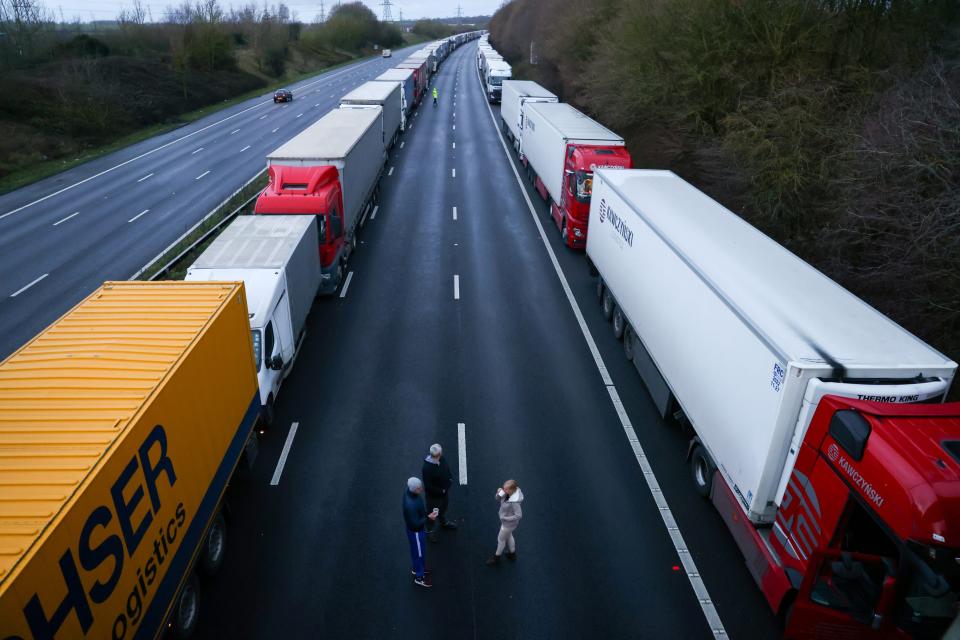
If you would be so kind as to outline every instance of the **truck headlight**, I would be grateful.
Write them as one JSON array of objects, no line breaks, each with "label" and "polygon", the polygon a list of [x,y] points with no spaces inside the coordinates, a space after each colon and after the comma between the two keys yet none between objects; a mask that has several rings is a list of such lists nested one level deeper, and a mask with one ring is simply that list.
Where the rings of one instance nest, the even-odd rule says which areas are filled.
[{"label": "truck headlight", "polygon": [[574,227],[573,231],[575,236],[580,237],[583,235],[581,229],[577,227]]}]

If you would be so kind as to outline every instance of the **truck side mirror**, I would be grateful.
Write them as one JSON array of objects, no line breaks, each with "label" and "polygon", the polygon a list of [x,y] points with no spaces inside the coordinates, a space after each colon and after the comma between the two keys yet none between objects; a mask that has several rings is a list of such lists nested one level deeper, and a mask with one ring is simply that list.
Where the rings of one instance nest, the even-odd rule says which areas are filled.
[{"label": "truck side mirror", "polygon": [[270,369],[278,371],[282,369],[284,364],[281,355],[278,354],[273,356],[270,360],[269,365]]}]

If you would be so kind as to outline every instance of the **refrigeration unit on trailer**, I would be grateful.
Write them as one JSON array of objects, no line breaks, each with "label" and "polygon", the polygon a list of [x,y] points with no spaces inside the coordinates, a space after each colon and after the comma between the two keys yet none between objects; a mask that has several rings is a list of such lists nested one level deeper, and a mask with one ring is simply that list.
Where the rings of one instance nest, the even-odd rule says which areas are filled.
[{"label": "refrigeration unit on trailer", "polygon": [[[59,638],[186,638],[196,628],[203,604],[202,590],[217,587],[197,577],[214,575],[225,561],[228,541],[224,494],[237,469],[247,467],[256,451],[255,425],[259,400],[242,283],[107,282],[0,364],[0,452],[2,483],[0,494],[0,638],[30,640]],[[241,563],[255,550],[236,547],[230,561]]]},{"label": "refrigeration unit on trailer", "polygon": [[306,320],[321,284],[321,266],[317,248],[318,216],[290,215],[246,215],[237,217],[204,251],[188,269],[185,279],[189,281],[243,281],[245,286],[249,321],[260,392],[261,418],[267,426],[273,423],[273,408],[282,382],[290,372],[306,333]]},{"label": "refrigeration unit on trailer", "polygon": [[258,199],[254,209],[257,214],[307,214],[319,216],[318,227],[320,258],[323,272],[321,289],[325,294],[335,290],[343,276],[346,264],[357,243],[355,235],[375,205],[380,179],[386,160],[383,138],[382,109],[371,107],[363,109],[337,109],[329,112],[325,116],[267,156],[269,179],[267,187]]},{"label": "refrigeration unit on trailer", "polygon": [[405,115],[409,115],[412,111],[416,103],[417,95],[415,77],[415,70],[411,69],[398,69],[394,68],[387,71],[374,79],[374,81],[385,82],[399,82],[401,86],[401,97],[404,113]]},{"label": "refrigeration unit on trailer", "polygon": [[956,616],[960,578],[960,403],[943,404],[957,365],[671,172],[599,169],[595,175],[586,253],[598,273],[597,292],[603,308],[661,414],[693,427],[688,457],[695,486],[719,510],[773,611],[787,616],[787,638],[842,637],[886,638],[939,637]]},{"label": "refrigeration unit on trailer", "polygon": [[521,138],[520,154],[540,195],[550,203],[550,214],[561,233],[565,244],[573,248],[584,248],[587,239],[592,179],[595,169],[604,167],[629,168],[632,161],[621,137],[566,103],[531,102],[524,105],[524,127]]},{"label": "refrigeration unit on trailer", "polygon": [[340,108],[357,108],[380,107],[383,111],[383,137],[386,149],[391,148],[395,143],[400,131],[405,127],[405,116],[402,106],[402,90],[399,82],[390,83],[386,82],[369,81],[359,86],[341,98],[340,103]]},{"label": "refrigeration unit on trailer", "polygon": [[523,129],[523,105],[529,102],[558,102],[557,96],[534,81],[518,80],[504,80],[502,87],[501,116],[504,130],[516,149],[520,149],[520,140]]}]

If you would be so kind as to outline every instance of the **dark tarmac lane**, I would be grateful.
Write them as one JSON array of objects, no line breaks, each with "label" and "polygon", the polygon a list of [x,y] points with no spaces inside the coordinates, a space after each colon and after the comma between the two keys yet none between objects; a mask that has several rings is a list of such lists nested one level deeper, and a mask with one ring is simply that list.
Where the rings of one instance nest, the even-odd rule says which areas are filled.
[{"label": "dark tarmac lane", "polygon": [[[313,310],[303,351],[278,400],[276,427],[263,438],[255,470],[229,489],[230,523],[227,558],[221,573],[203,584],[199,638],[708,638],[713,635],[667,530],[505,154],[476,77],[473,43],[454,52],[436,76],[441,106],[424,105],[390,155],[379,210],[360,235],[362,243],[350,265],[353,275],[345,295],[320,301]],[[596,304],[584,256],[564,249],[539,197],[527,187],[547,236],[729,636],[736,638],[776,638],[777,626],[716,511],[695,493],[685,465],[686,436],[661,422]],[[460,526],[427,548],[435,586],[429,591],[412,585],[400,503],[407,477],[418,474],[430,443],[440,442],[457,477],[459,423],[464,425],[468,484],[453,486],[450,515]],[[525,491],[524,517],[516,533],[519,561],[491,569],[482,563],[495,547],[498,522],[493,490],[511,476]],[[270,485],[293,422],[299,423],[277,485]]]},{"label": "dark tarmac lane", "polygon": [[350,64],[291,85],[294,101],[273,105],[271,93],[237,104],[167,133],[143,141],[22,188],[0,196],[0,360],[6,357],[107,280],[126,280],[140,270],[266,167],[265,156],[335,107],[344,94],[395,65],[416,48],[410,46],[389,59],[374,58]]}]

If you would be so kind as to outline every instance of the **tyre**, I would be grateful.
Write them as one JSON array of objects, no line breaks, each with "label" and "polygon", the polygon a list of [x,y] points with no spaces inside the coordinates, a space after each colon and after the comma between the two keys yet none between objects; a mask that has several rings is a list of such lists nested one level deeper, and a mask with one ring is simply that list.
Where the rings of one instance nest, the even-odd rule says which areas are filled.
[{"label": "tyre", "polygon": [[274,422],[274,400],[272,394],[268,397],[267,404],[262,408],[261,418],[262,424],[265,429],[268,429],[272,427]]},{"label": "tyre", "polygon": [[602,304],[605,287],[602,278],[598,276],[596,280],[596,285],[595,290],[597,301],[598,303]]},{"label": "tyre", "polygon": [[714,474],[716,468],[705,448],[701,445],[697,445],[692,454],[690,460],[691,475],[693,479],[697,492],[704,498],[708,498],[710,494]]},{"label": "tyre", "polygon": [[609,290],[605,288],[603,293],[602,302],[602,309],[604,318],[609,321],[612,319],[614,308],[616,305],[612,295]]},{"label": "tyre", "polygon": [[632,328],[629,324],[625,324],[623,336],[624,353],[627,360],[632,362],[634,358],[634,332]]},{"label": "tyre", "polygon": [[197,626],[199,615],[199,581],[195,572],[191,572],[178,597],[170,620],[169,631],[170,636],[178,640],[188,639]]},{"label": "tyre", "polygon": [[613,312],[612,319],[612,324],[614,335],[618,340],[624,337],[624,330],[626,322],[621,310],[618,305],[616,305]]},{"label": "tyre", "polygon": [[218,510],[211,524],[205,539],[198,565],[200,572],[204,575],[209,577],[215,575],[219,570],[223,563],[225,555],[226,531],[226,522],[222,510]]}]

